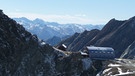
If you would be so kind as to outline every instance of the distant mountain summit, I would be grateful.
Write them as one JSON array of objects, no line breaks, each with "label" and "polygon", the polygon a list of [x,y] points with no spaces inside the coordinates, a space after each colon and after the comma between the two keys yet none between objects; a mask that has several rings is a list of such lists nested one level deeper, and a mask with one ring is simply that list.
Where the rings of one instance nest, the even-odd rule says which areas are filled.
[{"label": "distant mountain summit", "polygon": [[51,38],[55,36],[56,38],[56,36],[61,38],[66,36],[68,35],[72,35],[77,32],[80,33],[86,30],[96,29],[100,29],[104,26],[102,25],[94,25],[88,24],[88,25],[72,24],[61,24],[54,22],[48,22],[41,20],[43,19],[38,19],[38,18],[34,20],[30,20],[24,17],[20,18],[12,18],[19,23],[20,24],[21,24],[30,32],[37,35],[40,39],[46,40]]},{"label": "distant mountain summit", "polygon": [[[66,44],[68,46],[68,50],[73,51],[78,51],[82,49],[86,46],[95,45],[93,46],[98,46],[111,47],[115,49],[115,52],[117,57],[121,56],[122,53],[124,58],[125,55],[125,58],[131,57],[129,58],[134,58],[135,55],[134,52],[135,51],[133,47],[134,43],[133,43],[135,40],[135,17],[133,17],[128,20],[120,21],[121,20],[112,19],[105,25],[101,31],[97,30],[93,30],[93,33],[92,31],[86,32],[86,31],[82,33],[76,35],[75,33],[72,37],[71,37],[66,40],[63,41],[59,44]],[[85,41],[85,45],[81,45],[84,43]],[[129,55],[123,54],[126,53]],[[127,52],[129,52],[130,49],[130,53],[128,53]],[[68,42],[73,41],[70,43]],[[126,49],[126,52],[123,52],[125,51]],[[76,38],[73,38],[74,37]],[[91,37],[93,38],[90,38]],[[133,56],[130,56],[131,55]]]}]

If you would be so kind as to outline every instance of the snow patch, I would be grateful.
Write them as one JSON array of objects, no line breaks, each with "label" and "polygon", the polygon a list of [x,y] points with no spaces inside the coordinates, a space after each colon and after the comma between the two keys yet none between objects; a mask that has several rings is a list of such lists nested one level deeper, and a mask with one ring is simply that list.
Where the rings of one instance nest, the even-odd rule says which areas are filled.
[{"label": "snow patch", "polygon": [[119,74],[116,74],[116,76],[122,75],[126,75],[133,74],[135,73],[135,71],[131,72],[127,71],[128,72],[122,72],[122,69],[118,67],[117,69],[118,69]]},{"label": "snow patch", "polygon": [[65,48],[66,48],[68,47],[64,44],[61,45]]},{"label": "snow patch", "polygon": [[107,74],[108,76],[112,74],[112,72],[110,72]]},{"label": "snow patch", "polygon": [[88,54],[83,52],[79,52],[82,54],[80,55],[86,55],[87,57]]},{"label": "snow patch", "polygon": [[109,69],[105,69],[103,72],[103,74],[104,74],[113,68],[107,68]]},{"label": "snow patch", "polygon": [[41,42],[41,45],[45,45],[46,43],[45,42]]},{"label": "snow patch", "polygon": [[122,74],[122,69],[118,67],[119,68],[117,68],[119,73]]},{"label": "snow patch", "polygon": [[109,64],[108,67],[118,67],[123,65],[115,64]]},{"label": "snow patch", "polygon": [[131,74],[134,74],[135,72],[135,71],[131,72],[121,72],[118,74],[113,75],[115,76],[127,76]]}]

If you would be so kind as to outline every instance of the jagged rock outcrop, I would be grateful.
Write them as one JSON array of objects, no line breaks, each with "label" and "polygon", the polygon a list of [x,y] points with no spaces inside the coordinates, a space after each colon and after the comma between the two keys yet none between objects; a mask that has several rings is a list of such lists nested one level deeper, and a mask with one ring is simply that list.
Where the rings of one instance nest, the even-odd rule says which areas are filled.
[{"label": "jagged rock outcrop", "polygon": [[92,67],[91,69],[91,60],[86,58],[82,58],[80,53],[74,53],[70,52],[69,54],[67,51],[67,53],[54,48],[47,44],[43,41],[38,39],[39,38],[35,35],[33,35],[25,30],[22,26],[23,25],[18,24],[7,16],[1,11],[0,12],[0,76],[85,76],[94,76],[96,72]]}]

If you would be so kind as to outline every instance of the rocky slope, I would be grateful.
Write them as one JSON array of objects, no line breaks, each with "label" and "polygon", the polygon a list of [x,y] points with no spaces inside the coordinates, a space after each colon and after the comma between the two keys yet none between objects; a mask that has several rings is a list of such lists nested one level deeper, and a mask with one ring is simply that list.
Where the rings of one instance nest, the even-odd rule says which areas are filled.
[{"label": "rocky slope", "polygon": [[121,26],[119,27],[115,30],[103,38],[99,40],[98,40],[97,44],[94,45],[99,46],[109,46],[113,47],[116,51],[116,56],[120,56],[127,47],[134,42],[135,38],[135,17],[133,17],[131,18],[123,23],[124,24],[119,25]]},{"label": "rocky slope", "polygon": [[125,50],[121,56],[121,58],[122,58],[135,59],[135,40],[131,45],[130,44],[126,50]]},{"label": "rocky slope", "polygon": [[135,63],[135,60],[127,59],[118,59],[116,60],[103,62],[107,65],[105,66],[104,67],[103,71],[98,74],[100,76],[135,76],[135,65],[134,67]]},{"label": "rocky slope", "polygon": [[62,41],[70,37],[70,35],[66,35],[68,36],[65,36],[61,38],[62,37],[53,36],[53,37],[46,40],[45,42],[51,45],[51,46],[55,46],[56,45]]},{"label": "rocky slope", "polygon": [[46,40],[46,44],[47,43],[53,46],[62,41],[63,40],[59,37],[55,36],[51,38]]},{"label": "rocky slope", "polygon": [[[0,76],[95,76],[97,72],[97,71],[92,68],[91,65],[92,63],[90,59],[88,58],[82,58],[81,54],[80,53],[64,52],[55,48],[52,47],[47,44],[42,40],[39,40],[37,36],[35,35],[33,35],[25,30],[22,26],[23,25],[18,24],[3,13],[1,9],[0,11]],[[99,64],[98,64],[96,65],[101,65]]]},{"label": "rocky slope", "polygon": [[[52,68],[54,68],[53,64],[49,64],[53,62],[53,57],[51,57],[51,56],[55,56],[55,53],[50,54],[50,53],[54,51],[53,48],[43,42],[40,42],[36,36],[31,34],[32,33],[27,32],[22,26],[18,24],[13,20],[9,18],[1,11],[0,14],[0,57],[1,55],[0,60],[0,76],[28,76],[28,75],[32,76],[36,76],[41,74],[46,75],[50,74],[51,75],[55,73],[55,69]],[[49,72],[44,72],[47,71]],[[49,56],[47,55],[51,55]]]},{"label": "rocky slope", "polygon": [[[90,33],[87,37],[87,34],[83,35],[82,34],[86,32],[81,33],[75,38],[73,40],[69,38],[69,39],[66,40],[59,44],[65,44],[70,41],[71,41],[73,42],[67,45],[69,49],[68,50],[74,51],[78,51],[84,47],[87,46],[93,45],[96,46],[101,46],[110,47],[114,48],[117,57],[121,57],[120,56],[128,47],[130,45],[135,41],[135,17],[133,17],[128,20],[121,21],[113,19],[108,22],[100,32],[93,32],[93,34],[90,30],[89,33]],[[85,42],[86,45],[83,45],[83,46],[80,44],[78,46],[78,43],[82,43]],[[78,49],[78,47],[80,47],[81,45],[81,48]],[[96,35],[93,35],[94,34]],[[70,46],[71,45],[73,46]]]},{"label": "rocky slope", "polygon": [[64,43],[67,47],[68,46],[67,50],[72,51],[76,51],[80,50],[84,47],[86,46],[86,45],[89,41],[90,40],[99,33],[99,30],[95,29],[94,29],[90,31],[84,31],[84,32],[79,34],[79,33],[74,34],[71,38],[69,38],[66,40],[65,40],[58,45],[60,45]]}]

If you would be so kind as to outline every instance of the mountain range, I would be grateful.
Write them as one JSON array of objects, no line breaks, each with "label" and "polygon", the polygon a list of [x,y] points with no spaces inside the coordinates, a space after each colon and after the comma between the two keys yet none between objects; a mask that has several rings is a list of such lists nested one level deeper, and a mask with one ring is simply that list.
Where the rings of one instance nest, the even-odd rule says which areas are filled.
[{"label": "mountain range", "polygon": [[[94,29],[90,31],[85,31],[82,33],[76,33],[71,37],[67,39],[60,43],[65,43],[68,47],[70,50],[69,45],[72,45],[70,51],[63,51],[49,45],[42,40],[37,37],[36,35],[32,34],[26,30],[23,26],[19,24],[14,20],[10,18],[6,15],[0,9],[0,76],[120,76],[134,76],[135,74],[134,70],[135,60],[133,60],[134,56],[135,40],[135,17],[133,17],[128,20],[121,21],[113,19],[108,22],[102,30]],[[80,52],[71,52],[73,51],[77,51],[77,46],[82,48],[78,48],[81,49],[85,46],[88,46],[86,45],[105,46],[109,46],[115,48],[116,54],[121,55],[121,58],[119,59],[102,61],[98,60],[92,60],[88,57],[83,57]],[[120,49],[124,49],[125,50],[120,50]],[[128,59],[123,59],[123,58],[127,58]]]},{"label": "mountain range", "polygon": [[121,20],[112,19],[104,26],[102,30],[94,29],[90,31],[85,31],[82,33],[76,33],[71,37],[65,40],[60,43],[59,43],[58,47],[59,46],[62,44],[64,44],[68,46],[67,50],[72,51],[77,51],[81,50],[87,46],[91,46],[89,45],[95,46],[110,47],[114,48],[115,52],[117,57],[120,57],[122,54],[124,58],[134,58],[135,54],[134,46],[135,36],[135,17],[133,17],[131,18],[130,19],[121,21]]},{"label": "mountain range", "polygon": [[70,34],[70,36],[77,32],[80,33],[86,30],[97,29],[102,29],[103,25],[95,25],[89,24],[85,25],[77,24],[61,24],[54,22],[47,22],[41,19],[38,19],[38,18],[34,20],[30,20],[24,17],[20,18],[13,18],[16,22],[24,26],[26,29],[27,30],[33,34],[36,34],[39,38],[44,40],[47,41],[45,40],[55,37],[53,36],[57,37],[61,37],[60,38],[67,36],[69,36]]}]

